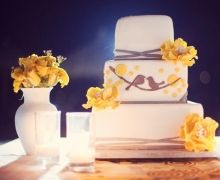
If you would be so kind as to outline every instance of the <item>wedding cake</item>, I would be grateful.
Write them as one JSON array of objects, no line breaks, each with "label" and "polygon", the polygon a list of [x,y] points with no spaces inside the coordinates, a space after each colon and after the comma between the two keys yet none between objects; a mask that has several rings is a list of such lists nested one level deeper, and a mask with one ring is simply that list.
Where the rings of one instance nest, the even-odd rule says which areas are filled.
[{"label": "wedding cake", "polygon": [[[188,114],[195,113],[203,118],[203,108],[201,104],[187,101],[188,79],[188,66],[184,63],[180,61],[172,61],[162,59],[161,50],[161,45],[168,41],[174,41],[174,36],[173,23],[171,17],[160,15],[145,15],[141,16],[132,16],[119,19],[116,26],[115,35],[115,56],[114,60],[106,61],[104,68],[104,86],[116,86],[118,91],[117,101],[121,104],[115,108],[108,108],[100,110],[93,109],[92,114],[93,127],[97,143],[107,145],[120,145],[121,148],[130,146],[130,144],[139,147],[145,144],[148,148],[150,143],[156,144],[160,143],[165,144],[172,144],[178,136],[178,132],[185,118]],[[181,48],[176,51],[185,51]],[[165,43],[164,47],[167,48]]]}]

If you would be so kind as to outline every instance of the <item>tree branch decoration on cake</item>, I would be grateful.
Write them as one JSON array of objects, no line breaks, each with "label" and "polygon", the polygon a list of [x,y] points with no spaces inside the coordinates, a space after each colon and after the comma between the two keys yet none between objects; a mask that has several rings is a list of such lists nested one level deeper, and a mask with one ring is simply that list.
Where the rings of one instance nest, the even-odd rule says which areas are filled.
[{"label": "tree branch decoration on cake", "polygon": [[197,51],[194,46],[187,46],[187,42],[182,39],[183,38],[179,38],[174,41],[169,40],[162,44],[161,49],[162,59],[165,60],[169,61],[178,62],[178,61],[182,63],[182,64],[187,66],[191,66],[195,63],[195,59],[198,59],[197,55]]},{"label": "tree branch decoration on cake", "polygon": [[[148,91],[155,91],[165,88],[174,84],[178,82],[181,78],[178,78],[173,81],[173,82],[165,84],[165,82],[163,81],[159,82],[159,83],[154,80],[152,76],[147,77],[143,75],[137,75],[134,79],[133,81],[129,81],[123,77],[117,74],[115,69],[111,66],[109,66],[109,69],[120,79],[127,83],[129,85],[126,88],[126,90],[129,90],[132,86],[137,88],[141,90]],[[150,88],[145,88],[139,86],[145,83],[145,80],[149,81],[148,82],[148,84]]]},{"label": "tree branch decoration on cake", "polygon": [[179,135],[185,142],[184,146],[186,150],[191,151],[197,152],[204,151],[213,151],[215,146],[215,132],[219,125],[216,121],[209,117],[204,118],[204,119],[197,114],[193,113],[186,116],[185,120],[179,131]]},{"label": "tree branch decoration on cake", "polygon": [[64,69],[59,67],[60,65],[67,58],[65,58],[61,56],[54,57],[51,50],[47,50],[49,51],[44,51],[45,55],[41,56],[39,56],[35,54],[33,54],[27,57],[21,58],[19,58],[19,66],[16,67],[12,69],[11,76],[14,80],[13,82],[14,92],[18,92],[20,88],[24,88],[45,87],[50,87],[54,86],[58,83],[60,83],[62,87],[66,86],[69,82],[69,77],[67,73]]},{"label": "tree branch decoration on cake", "polygon": [[118,90],[116,86],[105,86],[104,84],[104,88],[94,87],[90,87],[87,91],[86,98],[87,96],[87,103],[82,105],[85,109],[94,108],[100,110],[100,109],[104,109],[108,107],[111,107],[112,109],[116,108],[119,104],[119,102],[115,100],[118,96]]}]

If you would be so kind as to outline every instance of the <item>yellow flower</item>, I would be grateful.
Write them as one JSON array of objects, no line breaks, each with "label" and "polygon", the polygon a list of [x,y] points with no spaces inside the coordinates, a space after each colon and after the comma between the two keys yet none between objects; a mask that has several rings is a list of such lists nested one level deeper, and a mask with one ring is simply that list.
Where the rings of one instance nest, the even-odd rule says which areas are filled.
[{"label": "yellow flower", "polygon": [[64,69],[60,68],[59,68],[57,80],[61,85],[62,88],[68,84],[69,82],[69,77],[67,73]]},{"label": "yellow flower", "polygon": [[58,69],[54,67],[50,67],[48,71],[48,78],[47,85],[50,86],[54,86],[57,82],[57,75],[59,70]]},{"label": "yellow flower", "polygon": [[92,87],[88,89],[86,97],[87,97],[87,103],[82,105],[85,109],[88,109],[92,107],[96,109],[104,109],[108,107],[115,108],[119,105],[119,102],[116,101],[117,95],[118,97],[118,92],[117,87],[113,86],[111,87],[107,87],[102,89],[98,87]]},{"label": "yellow flower", "polygon": [[66,59],[61,56],[53,57],[51,51],[44,51],[45,55],[41,56],[39,56],[35,54],[33,54],[27,57],[21,58],[19,58],[19,66],[12,69],[11,76],[14,80],[13,84],[14,90],[14,92],[19,92],[17,91],[21,88],[40,87],[49,87],[54,86],[58,83],[60,83],[61,87],[62,87],[66,86],[69,82],[69,77],[66,71],[58,66]]},{"label": "yellow flower", "polygon": [[197,59],[197,50],[192,46],[187,46],[187,44],[183,39],[179,38],[174,41],[174,42],[170,40],[166,41],[161,47],[162,58],[163,60],[167,60],[175,62],[179,62],[178,61],[182,62],[182,64],[187,66],[191,66],[195,63],[195,59]]},{"label": "yellow flower", "polygon": [[21,86],[22,82],[17,80],[14,80],[13,83],[13,89],[15,93],[16,91],[16,94],[19,90]]},{"label": "yellow flower", "polygon": [[39,86],[39,85],[41,81],[41,79],[35,70],[30,70],[32,71],[27,72],[27,78],[34,88],[35,85],[35,87]]},{"label": "yellow flower", "polygon": [[25,78],[25,76],[22,68],[18,67],[16,69],[15,67],[11,74],[11,77],[17,80],[17,81],[21,81],[22,82]]},{"label": "yellow flower", "polygon": [[33,87],[33,84],[32,86],[31,81],[30,83],[28,79],[24,79],[26,80],[22,81],[22,87],[29,88]]},{"label": "yellow flower", "polygon": [[180,138],[184,139],[185,143],[184,145],[187,150],[192,151],[198,152],[203,151],[210,151],[214,150],[215,144],[215,132],[218,127],[218,123],[214,120],[209,117],[207,117],[204,119],[197,114],[194,113],[187,116],[186,117],[184,123],[181,127],[179,133]]},{"label": "yellow flower", "polygon": [[103,93],[103,100],[108,102],[107,107],[109,106],[114,109],[115,108],[119,105],[119,102],[116,101],[116,99],[118,96],[118,90],[116,86],[111,86],[113,87],[108,87],[104,88]]},{"label": "yellow flower", "polygon": [[102,95],[102,91],[103,91],[101,88],[97,87],[90,87],[87,91],[86,98],[87,96],[87,103],[82,105],[84,106],[83,107],[86,109],[88,109],[92,107],[93,106],[99,106],[97,105],[101,104],[102,98],[101,99]]},{"label": "yellow flower", "polygon": [[47,75],[48,74],[48,70],[49,68],[44,66],[38,65],[36,65],[36,69],[38,74],[39,74],[40,77],[43,77]]},{"label": "yellow flower", "polygon": [[33,55],[23,58],[19,58],[19,64],[22,68],[23,65],[24,69],[32,69],[34,67],[37,60],[38,56],[34,54],[31,54]]},{"label": "yellow flower", "polygon": [[55,63],[56,62],[56,58],[52,56],[39,56],[36,62],[37,65],[44,66],[52,66],[54,62]]}]

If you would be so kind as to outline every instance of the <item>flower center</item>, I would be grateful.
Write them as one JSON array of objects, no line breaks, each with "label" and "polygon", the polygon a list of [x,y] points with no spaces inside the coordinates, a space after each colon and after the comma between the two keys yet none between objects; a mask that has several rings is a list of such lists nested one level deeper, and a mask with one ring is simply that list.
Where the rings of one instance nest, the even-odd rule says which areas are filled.
[{"label": "flower center", "polygon": [[199,128],[198,129],[196,133],[196,136],[200,138],[200,137],[204,137],[205,135],[205,129],[201,127]]},{"label": "flower center", "polygon": [[176,48],[176,52],[179,54],[183,54],[186,53],[186,48],[182,46],[180,46]]},{"label": "flower center", "polygon": [[101,93],[100,92],[96,92],[98,93],[95,93],[95,98],[97,98],[101,97]]}]

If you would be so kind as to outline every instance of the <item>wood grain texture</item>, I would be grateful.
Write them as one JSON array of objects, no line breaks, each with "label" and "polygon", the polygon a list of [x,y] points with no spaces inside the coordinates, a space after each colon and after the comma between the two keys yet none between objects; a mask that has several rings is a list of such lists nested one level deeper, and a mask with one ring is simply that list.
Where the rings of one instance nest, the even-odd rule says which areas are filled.
[{"label": "wood grain texture", "polygon": [[76,173],[71,171],[69,164],[63,165],[62,164],[49,166],[45,169],[40,169],[35,163],[35,161],[32,157],[24,156],[17,160],[5,166],[0,168],[0,180],[39,179],[65,179],[69,180],[76,179],[216,179],[220,178],[220,159],[195,159],[173,160],[110,160],[96,160],[95,167],[96,171],[93,173]]},{"label": "wood grain texture", "polygon": [[0,180],[22,180],[49,179],[53,180],[62,179],[66,180],[81,179],[87,179],[85,180],[94,179],[145,179],[212,179],[220,179],[220,158],[196,158],[174,159],[176,158],[168,159],[108,159],[96,160],[95,165],[95,173],[77,173],[72,171],[70,165],[67,161],[60,161],[60,163],[56,164],[49,165],[45,167],[40,166],[37,162],[35,157],[22,155],[22,150],[19,146],[19,142],[20,141],[16,140],[0,147]]}]

